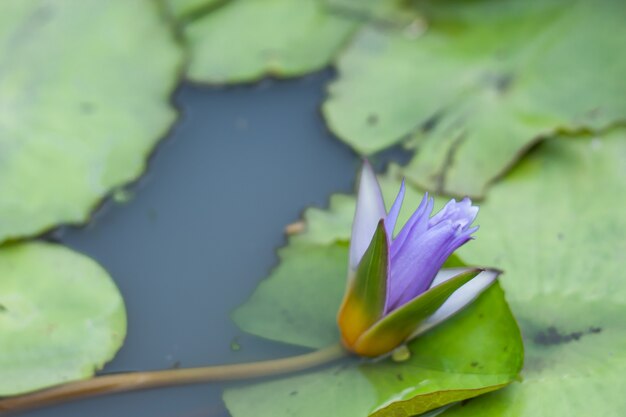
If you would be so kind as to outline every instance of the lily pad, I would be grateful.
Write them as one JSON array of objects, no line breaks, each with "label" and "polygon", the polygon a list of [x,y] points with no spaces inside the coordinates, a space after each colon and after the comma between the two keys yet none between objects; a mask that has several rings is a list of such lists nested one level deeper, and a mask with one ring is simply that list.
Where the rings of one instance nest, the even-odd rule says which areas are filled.
[{"label": "lily pad", "polygon": [[320,0],[238,0],[226,4],[209,14],[184,26],[184,33],[190,48],[191,60],[187,75],[194,81],[214,83],[241,82],[255,80],[267,74],[278,76],[297,76],[326,66],[331,59],[357,27],[357,23],[329,13]]},{"label": "lily pad", "polygon": [[113,357],[122,344],[126,333],[126,317],[124,303],[117,288],[106,272],[92,260],[59,245],[43,243],[26,243],[4,246],[0,251],[0,346],[0,396],[19,394],[74,380],[89,378],[108,361]]},{"label": "lily pad", "polygon": [[[323,348],[336,343],[340,340],[336,319],[346,285],[348,254],[348,246],[343,244],[319,245],[304,245],[292,244],[279,251],[280,263],[268,280],[262,281],[248,302],[235,311],[232,318],[242,330],[270,339],[311,348]],[[322,296],[312,296],[321,292]]]},{"label": "lily pad", "polygon": [[[477,222],[482,227],[476,234],[476,241],[464,246],[459,252],[468,262],[499,267],[506,272],[500,279],[525,338],[526,359],[521,381],[501,391],[481,397],[454,407],[442,415],[455,416],[587,416],[591,415],[620,416],[626,407],[621,381],[626,370],[626,284],[622,278],[623,255],[626,251],[626,218],[622,209],[626,192],[626,131],[619,129],[598,137],[566,137],[548,140],[525,157],[511,173],[493,187],[481,208]],[[329,210],[309,209],[304,216],[309,220],[307,230],[293,237],[301,244],[309,242],[346,242],[350,235],[348,212],[354,209],[354,199],[347,196],[333,196]],[[399,184],[396,168],[379,179],[389,205]],[[413,195],[407,195],[405,206],[418,205],[420,194],[413,190]]]},{"label": "lily pad", "polygon": [[[345,362],[310,373],[225,391],[224,399],[233,416],[330,416],[347,417],[412,415],[500,388],[512,381],[521,367],[522,347],[519,331],[498,285],[494,283],[476,302],[453,318],[408,344],[410,359],[397,363],[390,359],[375,362],[349,358]],[[336,315],[344,289],[348,250],[346,245],[337,243],[328,245],[292,244],[281,251],[282,262],[270,278],[262,283],[248,304],[236,311],[234,319],[244,330],[267,338],[310,347],[323,347],[338,342]]]},{"label": "lily pad", "polygon": [[[211,83],[233,83],[254,81],[268,75],[279,77],[299,76],[323,68],[329,64],[358,28],[365,22],[374,21],[377,26],[407,26],[415,17],[414,12],[395,5],[400,1],[392,0],[257,0],[216,1],[208,2],[212,11],[184,25],[183,30],[191,55],[188,77],[193,81]],[[181,0],[173,0],[176,5]]]},{"label": "lily pad", "polygon": [[340,58],[338,64],[339,77],[331,86],[323,110],[330,129],[360,153],[370,154],[409,138],[406,145],[417,148],[417,154],[405,169],[406,176],[417,185],[449,194],[482,197],[488,184],[503,174],[537,141],[557,131],[568,130],[602,129],[626,119],[626,84],[622,81],[626,68],[626,56],[619,51],[626,50],[626,7],[619,0],[602,0],[598,2],[557,0],[551,1],[434,0],[414,2],[417,9],[423,12],[429,27],[422,36],[407,35],[406,31],[384,30],[371,26],[362,29]]},{"label": "lily pad", "polygon": [[164,5],[168,7],[174,18],[182,22],[196,18],[197,16],[201,16],[233,0],[165,0]]},{"label": "lily pad", "polygon": [[113,189],[136,178],[144,170],[146,157],[174,121],[176,113],[167,100],[175,85],[181,64],[181,53],[172,38],[168,26],[162,21],[155,2],[131,0],[100,0],[68,1],[19,0],[4,3],[0,17],[0,178],[0,241],[37,234],[58,224],[84,222],[101,199]]},{"label": "lily pad", "polygon": [[527,355],[522,384],[514,384],[501,393],[474,400],[463,407],[455,407],[443,415],[468,415],[529,417],[562,415],[571,417],[596,415],[620,416],[626,408],[626,399],[623,394],[623,377],[626,370],[626,283],[623,278],[623,255],[626,251],[626,217],[623,209],[626,192],[626,131],[620,130],[597,138],[566,138],[548,141],[522,161],[504,181],[494,186],[481,210],[480,219],[481,228],[475,245],[467,245],[462,251],[463,257],[474,262],[486,262],[507,270],[501,281],[524,334]]}]

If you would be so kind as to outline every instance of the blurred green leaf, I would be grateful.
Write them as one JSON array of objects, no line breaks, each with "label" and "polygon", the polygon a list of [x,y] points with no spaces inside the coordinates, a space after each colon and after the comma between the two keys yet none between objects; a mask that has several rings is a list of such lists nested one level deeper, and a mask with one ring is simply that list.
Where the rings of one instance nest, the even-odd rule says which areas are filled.
[{"label": "blurred green leaf", "polygon": [[[267,75],[282,77],[299,76],[325,67],[333,60],[358,27],[365,23],[386,27],[407,25],[415,18],[414,13],[397,5],[401,1],[393,0],[238,0],[220,3],[209,12],[183,25],[183,33],[190,47],[191,60],[187,76],[194,81],[212,83],[233,83],[254,81]],[[169,0],[176,4],[182,0]],[[218,3],[214,0],[209,5]]]},{"label": "blurred green leaf", "polygon": [[281,262],[272,273],[269,279],[262,281],[248,302],[235,311],[232,318],[242,330],[273,340],[314,348],[323,348],[338,342],[340,338],[336,318],[346,285],[348,258],[348,246],[339,244],[323,245],[292,244],[280,249],[279,254]]},{"label": "blurred green leaf", "polygon": [[168,101],[181,66],[181,54],[153,2],[136,0],[93,0],[71,1],[14,0],[4,3],[0,17],[0,174],[0,241],[37,234],[58,224],[84,222],[102,197],[113,189],[136,178],[144,171],[146,158],[157,142],[167,131],[177,114]]},{"label": "blurred green leaf", "polygon": [[207,13],[209,13],[215,9],[233,0],[157,0],[160,1],[168,8],[174,18],[180,21],[181,23],[198,18]]},{"label": "blurred green leaf", "polygon": [[74,380],[89,378],[109,360],[113,357],[122,344],[126,333],[126,315],[123,301],[115,285],[106,272],[93,261],[64,247],[45,243],[26,243],[4,246],[0,251],[0,354],[0,396],[19,394]]},{"label": "blurred green leaf", "polygon": [[194,81],[217,83],[226,83],[252,81],[268,74],[278,76],[296,76],[325,67],[357,26],[355,22],[328,13],[323,3],[318,0],[238,0],[229,3],[184,27],[184,34],[190,46],[191,59],[188,75]]},{"label": "blurred green leaf", "polygon": [[525,158],[504,181],[494,186],[481,210],[476,242],[461,249],[463,259],[494,265],[507,271],[500,279],[525,338],[526,358],[522,384],[514,384],[502,392],[474,400],[464,406],[451,409],[444,416],[506,416],[525,417],[550,416],[587,417],[592,415],[621,416],[626,406],[622,383],[626,369],[626,284],[623,276],[624,254],[626,250],[626,216],[623,210],[626,192],[626,130],[618,130],[600,137],[550,139]]},{"label": "blurred green leaf", "polygon": [[361,153],[373,153],[408,138],[408,145],[417,149],[417,154],[405,169],[406,177],[419,186],[455,195],[483,196],[486,186],[509,169],[520,156],[538,140],[559,130],[601,129],[626,119],[626,84],[623,79],[626,69],[626,29],[626,5],[618,0],[584,1],[454,0],[415,1],[415,7],[423,13],[428,26],[425,34],[419,36],[406,31],[383,30],[370,25],[361,31],[341,56],[338,63],[339,77],[331,86],[324,110],[328,124],[337,135]]}]

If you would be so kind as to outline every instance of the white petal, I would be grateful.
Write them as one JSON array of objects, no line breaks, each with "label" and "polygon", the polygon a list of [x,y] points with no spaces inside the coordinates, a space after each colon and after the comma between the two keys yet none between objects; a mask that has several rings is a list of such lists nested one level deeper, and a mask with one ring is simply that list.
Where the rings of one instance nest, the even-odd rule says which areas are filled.
[{"label": "white petal", "polygon": [[[420,325],[412,335],[411,338],[416,337],[449,318],[461,310],[473,301],[487,288],[494,282],[500,273],[498,270],[485,270],[477,276],[454,292],[435,313],[423,322]],[[431,287],[441,283],[471,268],[453,268],[441,270],[436,277]]]},{"label": "white petal", "polygon": [[355,270],[362,257],[369,245],[376,229],[378,222],[382,219],[386,217],[386,212],[384,202],[380,188],[374,172],[370,164],[365,160],[360,177],[355,215],[352,228],[352,232],[350,248],[350,269]]},{"label": "white petal", "polygon": [[462,273],[474,269],[470,267],[456,267],[452,268],[441,269],[437,274],[430,286],[429,289],[438,285]]}]

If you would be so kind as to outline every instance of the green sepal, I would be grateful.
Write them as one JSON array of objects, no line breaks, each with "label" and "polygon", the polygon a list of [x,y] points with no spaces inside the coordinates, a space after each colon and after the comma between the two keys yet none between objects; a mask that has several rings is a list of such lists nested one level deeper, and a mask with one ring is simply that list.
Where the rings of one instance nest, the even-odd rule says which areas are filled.
[{"label": "green sepal", "polygon": [[358,354],[366,356],[379,356],[389,352],[408,339],[422,321],[426,319],[442,306],[445,301],[458,289],[480,274],[483,270],[478,268],[474,268],[463,272],[453,278],[433,287],[383,318],[363,334],[357,341],[355,345],[355,350]]},{"label": "green sepal", "polygon": [[358,265],[353,277],[349,281],[348,288],[338,315],[338,321],[345,343],[350,346],[371,326],[383,315],[386,300],[389,256],[389,245],[383,219],[379,222],[371,242]]}]

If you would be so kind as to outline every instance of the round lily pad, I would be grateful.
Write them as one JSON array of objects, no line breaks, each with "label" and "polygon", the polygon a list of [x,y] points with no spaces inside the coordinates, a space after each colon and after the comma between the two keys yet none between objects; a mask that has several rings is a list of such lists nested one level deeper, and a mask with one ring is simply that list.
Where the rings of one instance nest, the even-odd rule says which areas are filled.
[{"label": "round lily pad", "polygon": [[116,354],[126,335],[126,313],[121,295],[105,270],[92,260],[59,245],[36,242],[4,246],[0,251],[0,364],[0,396],[20,394],[61,383],[90,377]]},{"label": "round lily pad", "polygon": [[143,172],[147,156],[175,119],[176,113],[168,101],[177,80],[181,62],[181,53],[159,11],[156,2],[132,0],[92,0],[70,1],[19,0],[4,2],[0,17],[0,182],[0,241],[37,234],[61,223],[79,223],[85,221],[98,202],[113,189],[136,178]]}]

